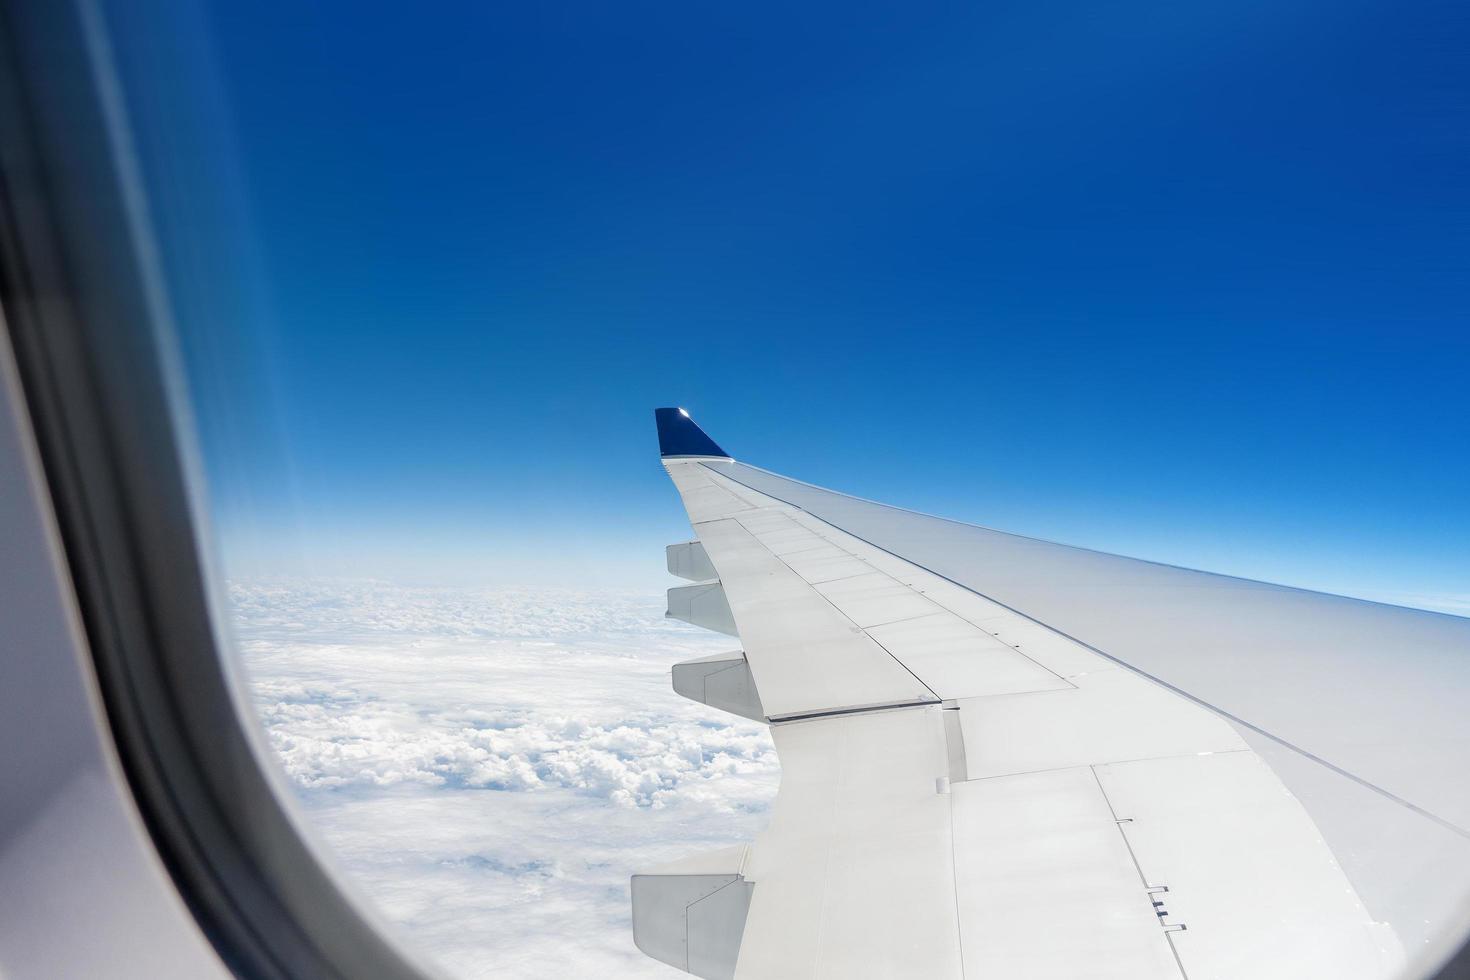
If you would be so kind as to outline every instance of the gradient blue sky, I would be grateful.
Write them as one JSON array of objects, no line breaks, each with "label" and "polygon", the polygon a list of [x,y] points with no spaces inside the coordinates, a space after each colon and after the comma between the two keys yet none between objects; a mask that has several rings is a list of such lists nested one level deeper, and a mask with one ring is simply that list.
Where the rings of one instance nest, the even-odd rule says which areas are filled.
[{"label": "gradient blue sky", "polygon": [[689,536],[682,512],[657,462],[650,409],[680,403],[739,458],[827,486],[996,527],[1215,570],[1386,598],[1470,596],[1470,249],[1470,16],[1451,3],[1259,2],[696,4],[645,1],[614,4],[216,4],[188,28],[209,42],[167,52],[194,75],[188,86],[161,81],[155,32],[122,67],[147,81],[136,101],[226,553],[240,574],[304,571],[467,583],[661,584],[662,544]]}]

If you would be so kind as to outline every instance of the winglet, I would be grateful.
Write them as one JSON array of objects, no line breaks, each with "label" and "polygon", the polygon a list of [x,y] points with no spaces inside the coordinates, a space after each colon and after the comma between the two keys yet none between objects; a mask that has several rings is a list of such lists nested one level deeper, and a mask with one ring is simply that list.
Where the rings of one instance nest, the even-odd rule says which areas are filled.
[{"label": "winglet", "polygon": [[683,408],[655,408],[655,415],[661,454],[662,458],[679,457],[713,457],[732,458],[715,443],[692,419]]}]

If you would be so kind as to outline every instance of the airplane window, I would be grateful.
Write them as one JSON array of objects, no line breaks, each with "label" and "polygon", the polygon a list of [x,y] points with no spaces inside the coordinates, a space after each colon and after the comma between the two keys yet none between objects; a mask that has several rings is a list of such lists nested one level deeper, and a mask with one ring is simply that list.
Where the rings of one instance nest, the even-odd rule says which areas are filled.
[{"label": "airplane window", "polygon": [[[210,593],[191,633],[161,615],[133,617],[160,649],[222,650],[197,680],[201,706],[167,705],[195,727],[246,704],[261,774],[238,745],[220,755],[290,802],[249,859],[280,886],[279,910],[222,872],[181,899],[237,975],[317,976],[314,959],[281,954],[268,971],[228,950],[299,931],[303,950],[359,908],[383,946],[322,974],[399,976],[388,951],[450,977],[1072,976],[1451,977],[1470,916],[1469,727],[1470,463],[1445,449],[1470,439],[1461,229],[1464,53],[1433,4],[1068,8],[488,5],[393,10],[338,3],[66,3],[84,56],[18,59],[17,74],[71,79],[29,99],[97,104],[95,160],[117,166],[120,204],[89,200],[52,216],[79,255],[126,255],[116,315],[150,330],[79,333],[92,373],[35,381],[60,350],[15,327],[21,371],[127,776],[149,800],[126,710],[105,624],[133,607],[100,600],[123,544],[84,568],[83,480],[141,510],[179,461],[196,510],[160,493],[158,521],[116,539],[162,550],[139,581]],[[113,467],[91,469],[67,402],[78,386],[97,406],[145,404]],[[292,873],[316,855],[345,898],[337,920]],[[158,840],[190,837],[145,799],[141,823]],[[203,789],[178,806],[257,811]],[[58,281],[84,282],[92,267],[60,260]],[[162,867],[183,882],[190,862],[163,848]],[[160,771],[207,757],[156,751]],[[212,927],[240,907],[240,936]],[[15,15],[16,37],[51,14]]]}]

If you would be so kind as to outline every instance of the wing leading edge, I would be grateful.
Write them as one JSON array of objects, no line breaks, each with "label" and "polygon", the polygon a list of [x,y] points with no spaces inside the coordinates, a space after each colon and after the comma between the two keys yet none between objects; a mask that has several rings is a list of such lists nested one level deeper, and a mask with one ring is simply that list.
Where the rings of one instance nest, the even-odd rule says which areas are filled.
[{"label": "wing leading edge", "polygon": [[[1260,734],[1198,698],[1133,668],[1114,649],[1105,653],[904,554],[914,528],[897,528],[878,546],[873,515],[853,534],[853,504],[892,511],[701,452],[700,458],[663,458],[696,531],[703,588],[720,595],[743,650],[675,668],[675,687],[688,697],[769,722],[784,772],[770,824],[735,860],[719,860],[720,899],[690,897],[688,871],[660,868],[635,878],[635,939],[646,952],[700,976],[749,978],[864,975],[943,977],[1391,976],[1404,963],[1404,948],[1380,907],[1370,908],[1299,793],[1282,781],[1289,767],[1260,746]],[[1079,582],[1071,581],[1057,592],[1059,607]],[[671,602],[671,615],[700,622]]]}]

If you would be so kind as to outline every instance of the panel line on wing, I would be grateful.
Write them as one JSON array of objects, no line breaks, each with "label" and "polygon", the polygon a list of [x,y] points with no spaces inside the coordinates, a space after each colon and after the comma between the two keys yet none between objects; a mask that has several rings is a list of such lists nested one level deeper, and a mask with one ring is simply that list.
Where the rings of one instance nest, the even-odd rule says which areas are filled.
[{"label": "panel line on wing", "polygon": [[[791,518],[762,504],[754,513],[729,516],[805,582],[935,695],[942,698],[1029,690],[1072,689],[1077,686],[1052,667],[1023,650],[1019,643],[998,636],[997,632],[929,594],[913,580],[877,566],[834,536],[846,534],[820,521],[817,529],[804,524],[811,516],[802,512]],[[894,646],[899,639],[888,627],[940,617],[976,632],[976,640],[949,635],[920,640],[920,634],[908,636],[904,656]],[[1000,650],[1050,680],[1039,688],[995,657]],[[822,545],[790,552],[778,542],[800,541],[803,533],[821,538]],[[885,555],[920,578],[927,577],[948,587],[948,583],[894,556]],[[859,618],[859,610],[892,615],[875,622],[868,617]],[[958,642],[970,652],[960,654],[962,665],[956,666],[954,645]],[[714,473],[709,478],[720,485],[741,486]],[[999,645],[991,649],[977,642],[982,635]],[[1020,618],[1005,612],[1000,618],[1007,626]],[[803,557],[820,551],[829,556],[813,562]],[[942,691],[935,684],[936,679],[957,687]],[[848,574],[826,577],[829,571],[855,570]],[[746,500],[760,496],[758,492],[746,490]],[[767,539],[777,536],[776,548]],[[879,631],[890,634],[886,640]]]},{"label": "panel line on wing", "polygon": [[[1009,650],[1051,676],[1063,687],[1076,687],[1067,677],[1077,676],[1088,671],[1075,671],[1070,674],[1063,673],[1052,664],[1040,660],[1022,648],[1021,644],[1000,635],[996,627],[1007,630],[1008,635],[1013,635],[1018,619],[1022,627],[1036,627],[1048,639],[1054,636],[1063,643],[1070,642],[1054,631],[996,603],[990,602],[998,612],[992,616],[973,616],[935,596],[932,591],[935,585],[942,585],[949,589],[959,589],[961,594],[980,601],[988,600],[896,555],[885,551],[818,518],[795,505],[761,494],[720,473],[711,473],[710,477],[714,482],[745,490],[747,495],[775,501],[779,507],[791,508],[797,512],[794,518],[784,517],[777,526],[783,528],[793,523],[807,528],[823,538],[836,553],[864,566],[871,572],[884,575],[900,586],[938,606],[934,613],[945,615],[967,624],[996,639]],[[832,535],[847,538],[912,572],[912,575],[901,575],[881,567]],[[809,570],[785,559],[798,553],[788,552],[777,556],[803,578],[816,587],[847,578],[857,578],[859,574],[830,579],[817,579]],[[766,519],[778,516],[763,505],[766,514],[759,518],[743,515],[732,516],[759,538],[769,527],[764,524]],[[889,622],[859,627],[865,630],[879,629],[892,623],[908,621],[896,619]],[[875,636],[874,638],[899,660],[904,659]],[[1091,659],[1097,657],[1092,651],[1078,650],[1079,654]],[[753,526],[757,519],[762,519],[763,525],[760,529]],[[803,522],[812,522],[820,526],[811,528]],[[924,581],[925,588],[920,587],[918,581]]]},{"label": "panel line on wing", "polygon": [[[1117,809],[1108,794],[1094,765],[1088,767],[1115,823],[1126,850],[1138,874],[1141,885],[1149,894],[1160,888],[1164,894],[1168,892],[1168,886],[1161,883],[1151,882],[1144,870],[1124,828],[1125,821],[1119,818]],[[1188,980],[1188,974],[1171,933],[1175,930],[1162,922],[1163,916],[1159,916],[1161,926],[1164,926],[1165,940],[1184,980]],[[1177,924],[1181,931],[1188,924]]]},{"label": "panel line on wing", "polygon": [[865,629],[876,629],[895,625],[901,623],[907,623],[922,619],[926,619],[937,614],[927,612],[920,614],[873,624]]},{"label": "panel line on wing", "polygon": [[[815,586],[807,583],[814,593],[822,597],[832,609],[852,623],[855,628],[866,636],[887,656],[897,664],[931,695],[932,701],[919,701],[903,702],[907,704],[937,703],[943,699],[927,682],[905,663],[869,634],[866,627],[862,626],[849,612],[833,601],[831,597]],[[794,574],[801,576],[785,560],[783,555],[775,553],[757,534],[746,527],[737,515],[730,519],[743,528],[779,562]],[[897,586],[902,584],[885,575]],[[817,716],[809,714],[805,717]],[[884,573],[870,573],[880,575]],[[771,720],[776,720],[774,715]]]},{"label": "panel line on wing", "polygon": [[[1097,771],[1097,766],[1093,765],[1089,768],[1101,794],[1118,828],[1118,832],[1131,859],[1138,873],[1140,882],[1148,893],[1168,893],[1168,886],[1160,882],[1153,882],[1145,872],[1141,863],[1124,827],[1125,823],[1130,821],[1119,818],[1117,809],[1107,792]],[[1188,980],[1188,973],[1172,935],[1173,931],[1182,931],[1187,928],[1187,923],[1175,923],[1165,924],[1161,914],[1159,923],[1164,929],[1166,941],[1184,979]]]},{"label": "panel line on wing", "polygon": [[[1109,765],[1140,762],[1148,762],[1204,756],[1224,755],[1251,752],[1250,748],[1225,750],[1203,753],[1194,752],[1176,753],[1166,753],[1158,755],[1133,757],[1124,759],[1111,760],[1095,765]],[[1054,766],[1022,770],[999,772],[987,775],[969,776],[965,782],[982,782],[990,780],[1004,779],[1021,775],[1034,775],[1066,771],[1085,767],[1077,765]]]},{"label": "panel line on wing", "polygon": [[733,517],[698,526],[699,535],[718,571],[763,703],[771,717],[859,706],[917,701],[940,701],[939,697],[910,670],[841,613]]}]

